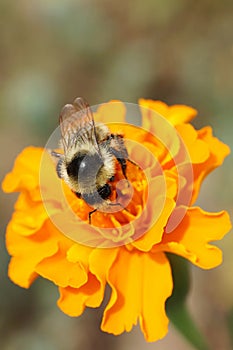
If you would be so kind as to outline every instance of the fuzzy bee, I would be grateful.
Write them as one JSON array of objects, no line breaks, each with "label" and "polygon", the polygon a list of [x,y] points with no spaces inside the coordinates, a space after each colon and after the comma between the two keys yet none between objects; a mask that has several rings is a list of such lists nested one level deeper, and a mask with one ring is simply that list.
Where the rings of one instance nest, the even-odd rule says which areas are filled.
[{"label": "fuzzy bee", "polygon": [[89,213],[89,223],[91,223],[91,215],[98,210],[103,211],[107,206],[116,205],[122,205],[119,203],[111,203],[109,198],[112,193],[112,188],[111,183],[114,179],[115,172],[116,160],[119,162],[123,175],[127,180],[126,171],[128,153],[124,143],[123,135],[111,133],[107,126],[101,123],[95,123],[91,109],[88,103],[83,98],[79,97],[73,101],[73,104],[66,104],[62,109],[59,120],[61,135],[60,145],[63,150],[62,154],[53,151],[52,154],[57,160],[56,170],[59,177],[63,179],[75,194],[93,208]]}]

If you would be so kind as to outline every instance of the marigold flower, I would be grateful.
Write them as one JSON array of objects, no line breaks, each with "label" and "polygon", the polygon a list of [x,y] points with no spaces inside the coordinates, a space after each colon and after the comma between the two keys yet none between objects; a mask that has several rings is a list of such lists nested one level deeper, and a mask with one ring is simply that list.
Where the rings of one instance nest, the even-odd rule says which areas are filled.
[{"label": "marigold flower", "polygon": [[172,292],[173,285],[171,269],[165,252],[171,252],[185,258],[201,268],[209,269],[221,264],[222,256],[220,249],[209,243],[221,239],[231,228],[229,216],[225,211],[210,213],[192,206],[196,199],[203,179],[215,168],[221,165],[224,159],[229,153],[229,148],[213,136],[210,126],[197,131],[189,122],[198,113],[193,108],[183,105],[167,106],[164,102],[140,99],[139,103],[142,117],[142,128],[125,123],[126,107],[122,102],[114,101],[101,105],[95,113],[95,120],[109,124],[110,132],[122,131],[125,137],[130,157],[137,165],[127,162],[127,175],[131,186],[127,187],[121,174],[120,167],[116,164],[116,177],[113,185],[115,189],[112,200],[115,200],[117,189],[126,201],[125,210],[107,213],[97,212],[92,215],[92,225],[87,224],[90,208],[83,199],[77,198],[74,194],[57,175],[53,162],[48,152],[42,148],[28,147],[17,157],[12,172],[8,173],[3,182],[3,191],[8,192],[20,192],[12,218],[7,228],[6,245],[11,258],[9,266],[9,276],[13,282],[27,289],[38,276],[48,279],[58,286],[60,294],[58,305],[63,312],[71,316],[80,316],[86,307],[98,307],[103,300],[106,284],[110,285],[112,291],[110,299],[105,309],[101,326],[103,331],[117,335],[125,331],[130,331],[138,322],[147,341],[155,341],[165,336],[168,328],[168,319],[165,312],[165,302]]}]

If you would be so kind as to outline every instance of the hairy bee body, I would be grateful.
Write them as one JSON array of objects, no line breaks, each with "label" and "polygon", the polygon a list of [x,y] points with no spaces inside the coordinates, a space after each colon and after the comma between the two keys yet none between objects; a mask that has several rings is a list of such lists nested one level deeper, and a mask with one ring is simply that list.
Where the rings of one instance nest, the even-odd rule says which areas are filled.
[{"label": "hairy bee body", "polygon": [[124,143],[123,136],[119,134],[111,134],[107,126],[101,123],[94,123],[93,116],[89,106],[83,98],[76,98],[72,104],[65,105],[61,113],[60,120],[60,126],[62,138],[60,143],[63,150],[63,154],[53,152],[53,155],[58,159],[56,167],[58,176],[63,179],[66,183],[77,196],[85,200],[90,206],[94,208],[89,214],[89,223],[91,220],[91,214],[97,210],[103,210],[112,203],[109,199],[112,193],[111,182],[116,172],[116,160],[120,164],[123,174],[126,179],[126,160],[128,157],[128,153]]}]

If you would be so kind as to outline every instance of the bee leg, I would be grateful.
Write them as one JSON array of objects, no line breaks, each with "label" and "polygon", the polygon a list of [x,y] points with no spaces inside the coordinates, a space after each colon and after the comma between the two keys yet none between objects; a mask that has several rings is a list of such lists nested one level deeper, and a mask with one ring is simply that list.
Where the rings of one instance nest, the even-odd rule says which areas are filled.
[{"label": "bee leg", "polygon": [[122,171],[123,174],[128,183],[128,187],[130,186],[129,183],[129,182],[126,172],[126,168],[127,166],[126,159],[119,156],[121,156],[121,153],[112,148],[111,151],[114,156],[115,156],[121,167]]},{"label": "bee leg", "polygon": [[122,158],[117,158],[117,160],[120,164],[122,171],[123,174],[126,180],[129,180],[127,179],[126,170],[126,159]]},{"label": "bee leg", "polygon": [[52,150],[53,151],[49,150],[49,154],[50,153],[52,157],[60,158],[61,154],[57,152]]},{"label": "bee leg", "polygon": [[135,166],[137,166],[138,169],[139,167],[139,165],[130,159],[129,158],[127,159],[128,161],[129,162]]},{"label": "bee leg", "polygon": [[91,216],[95,211],[96,213],[97,209],[92,210],[94,211],[89,212],[88,216],[89,222],[90,225],[91,223]]},{"label": "bee leg", "polygon": [[61,170],[61,166],[63,161],[62,154],[59,153],[55,151],[51,150],[49,150],[49,154],[55,159],[56,163],[56,171],[59,178],[62,178]]},{"label": "bee leg", "polygon": [[119,163],[121,167],[122,171],[123,174],[126,179],[127,179],[126,170],[126,159],[122,157],[122,153],[118,151],[113,148],[110,148],[111,153],[113,154]]},{"label": "bee leg", "polygon": [[57,174],[59,178],[62,178],[61,170],[61,166],[63,161],[64,160],[60,158],[58,162],[57,161],[56,170]]}]

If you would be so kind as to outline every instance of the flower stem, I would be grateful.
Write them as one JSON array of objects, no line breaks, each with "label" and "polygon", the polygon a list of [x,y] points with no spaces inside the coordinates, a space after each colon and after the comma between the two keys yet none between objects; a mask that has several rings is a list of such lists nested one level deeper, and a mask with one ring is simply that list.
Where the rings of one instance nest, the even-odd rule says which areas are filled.
[{"label": "flower stem", "polygon": [[189,265],[186,260],[173,254],[167,254],[172,269],[173,281],[174,285],[173,292],[172,296],[167,300],[166,305],[166,310],[169,318],[173,324],[188,341],[198,350],[208,350],[208,346],[203,336],[196,325],[187,307],[186,300],[190,287]]},{"label": "flower stem", "polygon": [[177,304],[176,307],[172,307],[172,312],[169,312],[168,315],[173,324],[190,343],[198,350],[208,350],[208,346],[202,335],[193,320],[185,304]]}]

